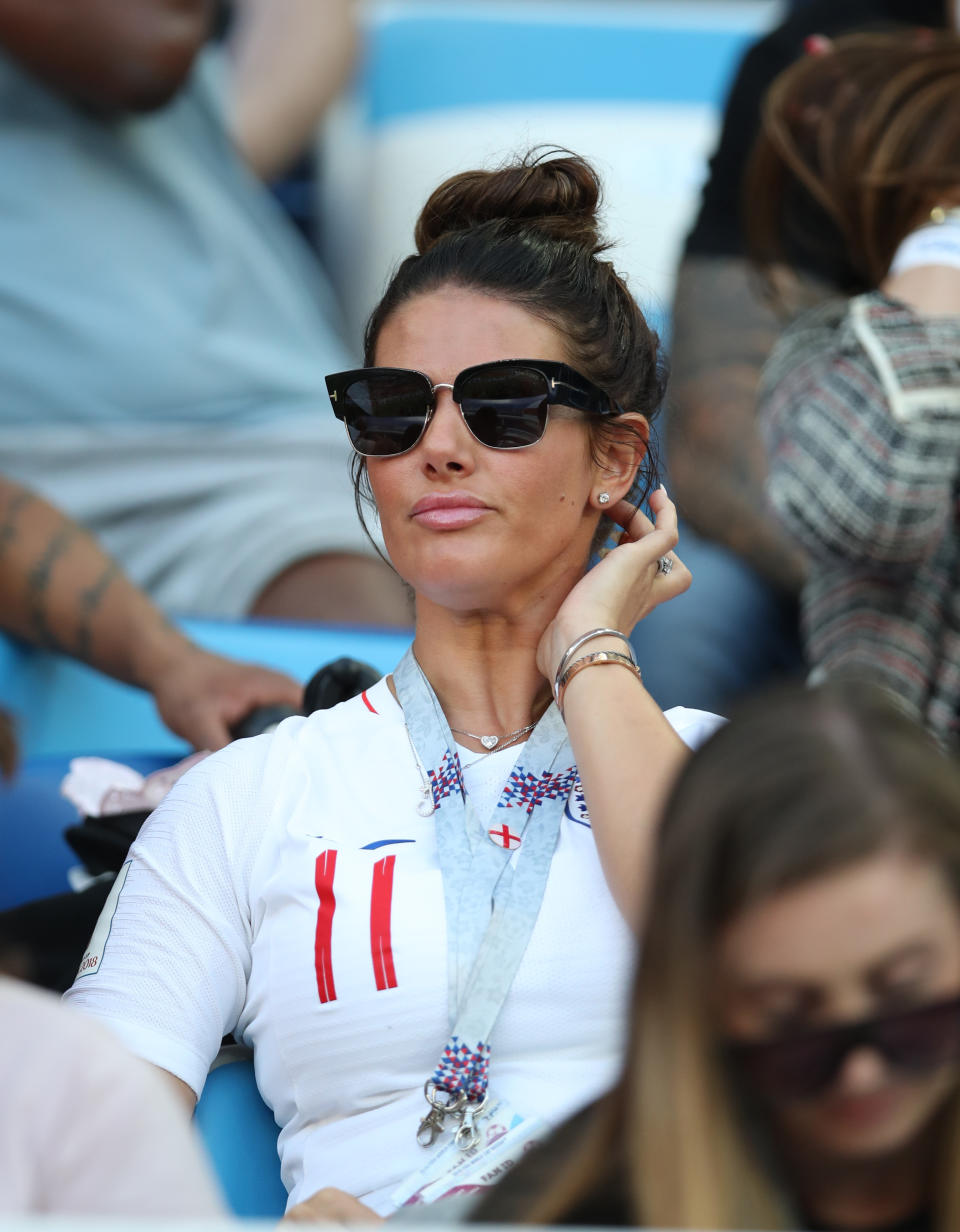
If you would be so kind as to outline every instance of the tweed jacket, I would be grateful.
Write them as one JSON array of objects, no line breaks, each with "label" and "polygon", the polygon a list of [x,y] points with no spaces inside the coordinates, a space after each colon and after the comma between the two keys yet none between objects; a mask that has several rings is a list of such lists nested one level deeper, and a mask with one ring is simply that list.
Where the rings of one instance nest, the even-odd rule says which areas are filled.
[{"label": "tweed jacket", "polygon": [[960,747],[960,525],[960,317],[922,318],[904,305],[873,291],[849,301],[831,301],[803,315],[783,334],[765,369],[757,404],[769,462],[767,494],[775,514],[809,554],[810,572],[802,596],[802,633],[810,664],[821,674],[858,674],[888,687],[955,753]]}]

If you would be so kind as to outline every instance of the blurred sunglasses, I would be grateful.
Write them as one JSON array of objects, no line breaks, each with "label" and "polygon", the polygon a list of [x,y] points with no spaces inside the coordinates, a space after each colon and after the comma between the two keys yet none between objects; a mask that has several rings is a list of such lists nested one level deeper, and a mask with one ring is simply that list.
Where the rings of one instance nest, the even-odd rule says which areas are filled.
[{"label": "blurred sunglasses", "polygon": [[366,457],[398,456],[409,451],[421,440],[436,406],[436,390],[449,388],[469,431],[482,445],[499,450],[521,449],[535,444],[544,436],[550,405],[562,405],[596,415],[611,416],[622,414],[622,409],[596,385],[564,363],[539,360],[504,360],[472,366],[461,371],[453,383],[432,383],[426,375],[414,370],[380,367],[352,370],[325,377],[334,414],[345,423],[351,443],[357,453]]},{"label": "blurred sunglasses", "polygon": [[768,1101],[802,1099],[822,1094],[833,1083],[850,1053],[861,1046],[878,1051],[890,1066],[906,1073],[923,1074],[960,1058],[960,997],[876,1018],[757,1042],[728,1044],[726,1052],[736,1072],[758,1096]]}]

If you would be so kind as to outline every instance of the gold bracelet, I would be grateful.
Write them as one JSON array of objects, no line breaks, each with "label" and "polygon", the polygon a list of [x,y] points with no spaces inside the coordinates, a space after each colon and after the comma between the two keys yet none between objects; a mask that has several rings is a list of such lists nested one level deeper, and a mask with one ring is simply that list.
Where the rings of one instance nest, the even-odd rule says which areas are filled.
[{"label": "gold bracelet", "polygon": [[567,687],[574,676],[589,666],[606,664],[623,666],[629,669],[639,681],[642,681],[642,674],[640,669],[632,658],[622,653],[610,651],[599,651],[581,657],[574,661],[566,670],[558,682],[557,695],[557,703],[562,716],[563,712],[563,698]]}]

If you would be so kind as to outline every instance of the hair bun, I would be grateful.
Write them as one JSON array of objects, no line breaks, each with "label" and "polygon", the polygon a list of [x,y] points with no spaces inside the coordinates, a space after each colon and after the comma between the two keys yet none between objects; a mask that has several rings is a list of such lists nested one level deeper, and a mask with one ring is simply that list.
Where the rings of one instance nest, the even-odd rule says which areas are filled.
[{"label": "hair bun", "polygon": [[463,172],[448,179],[430,195],[414,227],[417,252],[422,256],[445,235],[497,221],[516,224],[519,228],[532,228],[557,239],[572,242],[595,254],[608,247],[599,231],[597,212],[601,198],[601,186],[597,174],[586,160],[568,151],[532,151],[521,160],[492,171],[478,170]]}]

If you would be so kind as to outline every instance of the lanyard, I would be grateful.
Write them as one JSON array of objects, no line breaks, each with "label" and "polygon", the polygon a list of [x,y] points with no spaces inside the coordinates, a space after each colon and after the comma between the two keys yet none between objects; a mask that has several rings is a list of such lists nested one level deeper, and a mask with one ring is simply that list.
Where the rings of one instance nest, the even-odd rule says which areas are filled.
[{"label": "lanyard", "polygon": [[453,1025],[439,1063],[425,1090],[431,1109],[421,1124],[417,1139],[428,1146],[442,1129],[446,1115],[462,1121],[456,1139],[465,1149],[474,1144],[473,1119],[486,1100],[490,1054],[489,1037],[527,946],[538,915],[566,801],[577,773],[563,720],[552,703],[523,747],[490,819],[482,823],[465,791],[459,757],[447,720],[410,647],[392,675],[413,745],[428,773],[436,809],[436,839],[443,882],[448,935],[448,989]]}]

